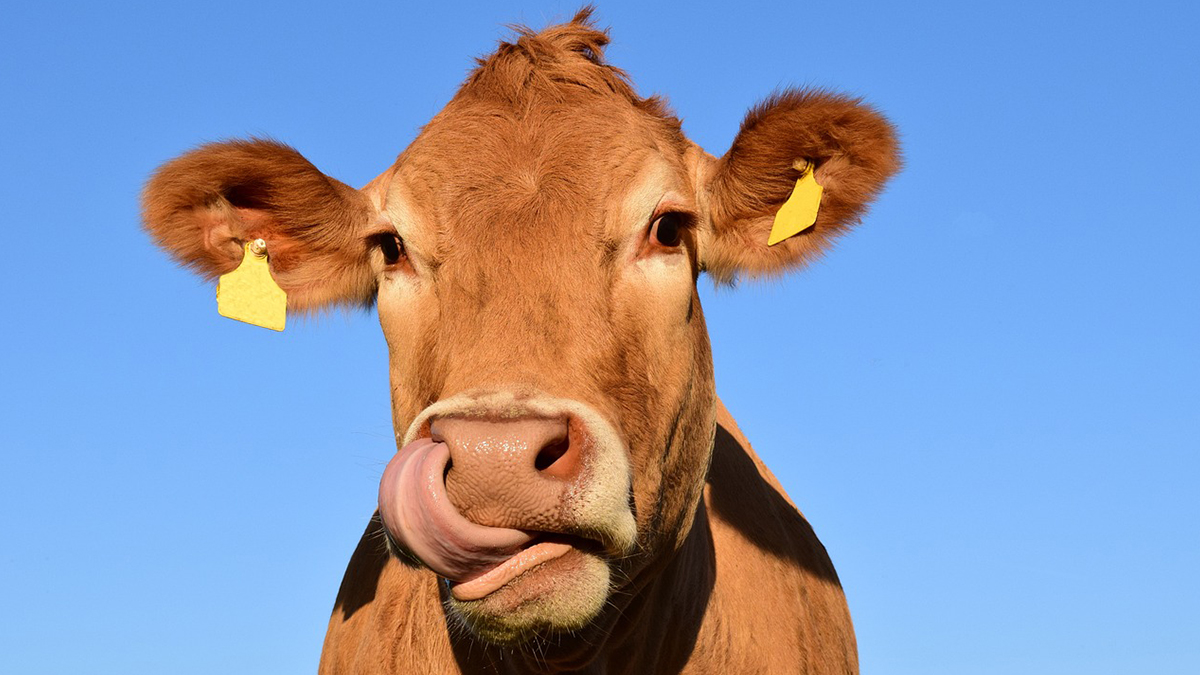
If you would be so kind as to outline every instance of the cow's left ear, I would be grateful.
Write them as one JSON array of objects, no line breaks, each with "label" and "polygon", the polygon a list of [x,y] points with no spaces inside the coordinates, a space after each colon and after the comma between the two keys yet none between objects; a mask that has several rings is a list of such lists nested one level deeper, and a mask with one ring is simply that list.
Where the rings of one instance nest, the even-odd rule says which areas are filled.
[{"label": "cow's left ear", "polygon": [[[817,90],[789,90],[767,99],[749,112],[730,150],[707,171],[707,190],[712,229],[706,233],[701,252],[704,268],[717,279],[728,280],[742,274],[754,277],[781,273],[818,257],[832,240],[855,224],[887,180],[900,168],[900,154],[894,129],[880,114],[856,98]],[[803,172],[795,168],[799,159],[815,165],[815,180],[824,188],[814,226],[771,247],[767,243],[776,214],[788,198]]]},{"label": "cow's left ear", "polygon": [[324,174],[291,147],[272,141],[255,139],[208,143],[163,165],[148,182],[143,194],[144,225],[158,244],[178,260],[208,279],[232,271],[243,261],[245,241],[265,239],[272,278],[288,293],[288,311],[307,311],[334,304],[369,305],[374,299],[377,279],[371,262],[380,228],[376,211],[365,194]]}]

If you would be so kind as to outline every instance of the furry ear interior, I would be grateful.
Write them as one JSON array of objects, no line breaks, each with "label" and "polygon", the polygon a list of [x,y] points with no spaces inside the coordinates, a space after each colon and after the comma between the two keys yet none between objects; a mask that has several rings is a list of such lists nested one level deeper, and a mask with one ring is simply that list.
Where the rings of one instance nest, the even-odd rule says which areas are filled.
[{"label": "furry ear interior", "polygon": [[209,279],[234,270],[243,258],[243,242],[261,238],[266,241],[272,276],[288,294],[288,310],[305,311],[336,303],[368,305],[373,301],[376,281],[370,262],[369,231],[373,210],[364,194],[322,173],[295,150],[277,142],[254,139],[206,144],[161,166],[146,185],[142,199],[144,225],[157,244],[182,263]]},{"label": "furry ear interior", "polygon": [[[740,274],[756,277],[782,273],[818,257],[838,235],[855,225],[889,178],[900,168],[901,160],[895,132],[887,119],[858,99],[819,90],[788,90],[772,96],[749,111],[730,150],[712,167],[708,186],[712,228],[702,253],[705,269],[719,280],[729,280]],[[814,163],[816,180],[824,189],[815,225],[773,246],[766,245],[775,215],[788,198],[801,173],[793,165],[797,159]]]}]

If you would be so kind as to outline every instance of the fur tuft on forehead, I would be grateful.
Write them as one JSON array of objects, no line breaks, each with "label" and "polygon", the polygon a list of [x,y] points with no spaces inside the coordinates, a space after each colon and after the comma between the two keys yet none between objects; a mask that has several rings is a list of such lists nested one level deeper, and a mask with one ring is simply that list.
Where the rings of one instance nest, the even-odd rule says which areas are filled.
[{"label": "fur tuft on forehead", "polygon": [[515,42],[502,42],[492,55],[476,60],[478,65],[465,82],[459,94],[487,99],[500,99],[510,104],[529,100],[531,93],[546,95],[553,99],[564,98],[564,88],[578,88],[603,96],[619,96],[641,111],[664,120],[677,127],[679,123],[663,100],[656,96],[645,98],[639,96],[625,72],[605,62],[603,50],[610,40],[607,30],[597,28],[592,18],[594,7],[589,5],[582,8],[570,22],[548,27],[538,33],[523,25],[513,27],[518,36]]}]

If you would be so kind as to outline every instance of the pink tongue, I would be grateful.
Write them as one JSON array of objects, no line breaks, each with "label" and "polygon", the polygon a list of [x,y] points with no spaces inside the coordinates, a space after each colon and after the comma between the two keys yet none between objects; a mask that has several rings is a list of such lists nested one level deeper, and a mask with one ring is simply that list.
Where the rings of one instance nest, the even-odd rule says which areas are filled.
[{"label": "pink tongue", "polygon": [[379,505],[383,523],[397,543],[419,559],[434,572],[452,581],[463,582],[480,576],[512,557],[534,538],[519,530],[479,525],[465,519],[449,501],[444,484],[444,473],[449,460],[449,448],[424,437],[403,447],[389,463],[385,470],[380,484]]}]

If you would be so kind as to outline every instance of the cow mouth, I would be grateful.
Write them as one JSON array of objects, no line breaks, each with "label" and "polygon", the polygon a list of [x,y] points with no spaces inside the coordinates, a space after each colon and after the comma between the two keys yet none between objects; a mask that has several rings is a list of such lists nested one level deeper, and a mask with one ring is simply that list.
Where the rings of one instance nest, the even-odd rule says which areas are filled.
[{"label": "cow mouth", "polygon": [[596,553],[600,547],[598,542],[570,535],[543,533],[538,535],[525,546],[506,560],[497,564],[469,580],[456,582],[449,579],[448,587],[451,595],[455,600],[466,602],[482,599],[536,568],[566,555],[574,550],[589,553]]},{"label": "cow mouth", "polygon": [[553,532],[488,526],[469,520],[451,503],[443,480],[450,460],[447,445],[424,437],[404,446],[389,463],[380,484],[380,514],[389,542],[398,550],[408,554],[448,581],[450,593],[455,600],[467,602],[484,598],[529,572],[575,551],[584,554],[601,555],[607,548],[601,540],[573,532]]}]

